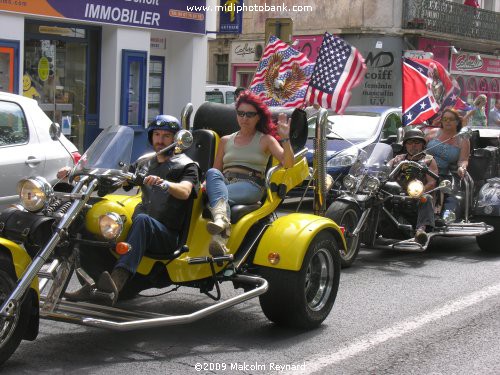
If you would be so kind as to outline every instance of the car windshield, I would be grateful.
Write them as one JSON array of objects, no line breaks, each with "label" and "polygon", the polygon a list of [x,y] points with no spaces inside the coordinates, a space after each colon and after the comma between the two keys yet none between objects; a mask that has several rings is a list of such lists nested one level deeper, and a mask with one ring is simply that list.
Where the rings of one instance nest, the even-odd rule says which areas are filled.
[{"label": "car windshield", "polygon": [[[334,139],[341,139],[343,138],[352,141],[361,140],[365,140],[375,135],[380,118],[380,114],[371,112],[355,112],[351,113],[346,113],[343,115],[332,115],[328,116],[327,138]],[[308,138],[314,138],[315,134],[315,124],[316,118],[314,117],[308,120]]]},{"label": "car windshield", "polygon": [[74,174],[86,174],[90,173],[94,175],[106,173],[109,170],[122,170],[130,164],[131,158],[134,135],[134,131],[129,127],[118,125],[107,128],[98,136],[74,168]]}]

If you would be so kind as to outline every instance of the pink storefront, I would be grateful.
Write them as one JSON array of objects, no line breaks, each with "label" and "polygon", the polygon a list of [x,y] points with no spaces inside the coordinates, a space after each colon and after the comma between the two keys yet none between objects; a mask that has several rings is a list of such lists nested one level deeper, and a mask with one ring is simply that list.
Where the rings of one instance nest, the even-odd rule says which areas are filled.
[{"label": "pink storefront", "polygon": [[488,111],[494,104],[496,98],[500,98],[499,82],[500,80],[500,60],[497,56],[483,55],[479,59],[477,54],[465,52],[454,54],[451,55],[450,64],[450,71],[457,80],[462,90],[462,97],[471,103],[478,94],[485,94],[488,98],[488,105],[486,109]]},{"label": "pink storefront", "polygon": [[[488,97],[487,110],[493,106],[496,98],[500,97],[499,85],[500,83],[500,60],[497,56],[485,55],[474,52],[465,52],[451,53],[452,47],[448,41],[437,40],[426,38],[419,38],[418,48],[423,51],[434,53],[434,59],[447,68],[457,81],[461,88],[461,98],[465,101],[472,103],[475,97],[480,94],[484,94]],[[459,50],[459,45],[454,47]],[[481,56],[480,60],[477,56]]]}]

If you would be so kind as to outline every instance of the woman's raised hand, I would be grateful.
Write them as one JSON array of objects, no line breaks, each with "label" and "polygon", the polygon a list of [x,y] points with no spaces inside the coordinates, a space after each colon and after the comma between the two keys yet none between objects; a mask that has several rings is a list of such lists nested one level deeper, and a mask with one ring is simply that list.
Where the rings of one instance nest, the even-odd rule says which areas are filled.
[{"label": "woman's raised hand", "polygon": [[278,134],[282,139],[287,138],[289,138],[290,131],[290,127],[291,119],[287,117],[288,116],[284,113],[280,113],[278,117],[277,128]]}]

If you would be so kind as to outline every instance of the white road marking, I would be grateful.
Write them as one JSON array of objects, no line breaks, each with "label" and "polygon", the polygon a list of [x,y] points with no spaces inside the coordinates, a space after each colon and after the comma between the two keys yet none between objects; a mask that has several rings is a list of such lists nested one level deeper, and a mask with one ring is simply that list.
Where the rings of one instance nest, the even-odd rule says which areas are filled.
[{"label": "white road marking", "polygon": [[[454,301],[448,303],[438,308],[414,317],[388,328],[380,330],[362,337],[356,341],[347,345],[336,352],[331,354],[318,355],[310,358],[305,361],[305,371],[301,371],[301,374],[310,374],[324,369],[327,367],[368,350],[386,341],[397,338],[416,330],[425,325],[462,310],[479,303],[486,299],[500,295],[500,284],[496,284],[472,293]],[[297,372],[290,371],[289,374],[297,374]]]}]

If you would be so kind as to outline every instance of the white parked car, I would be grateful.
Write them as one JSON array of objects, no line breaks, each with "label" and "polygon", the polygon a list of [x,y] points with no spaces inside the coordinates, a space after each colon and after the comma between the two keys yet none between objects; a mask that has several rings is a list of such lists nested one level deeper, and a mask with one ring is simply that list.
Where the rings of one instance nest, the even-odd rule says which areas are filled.
[{"label": "white parked car", "polygon": [[0,92],[0,206],[16,202],[18,198],[16,187],[19,180],[26,177],[35,176],[42,176],[52,183],[57,182],[56,173],[62,166],[73,166],[80,157],[76,146],[63,135],[51,137],[50,129],[52,121],[42,110],[36,101],[22,96],[8,93]]},{"label": "white parked car", "polygon": [[235,100],[234,93],[237,88],[238,87],[226,85],[208,84],[206,86],[205,99],[206,101],[224,104],[232,104]]}]

